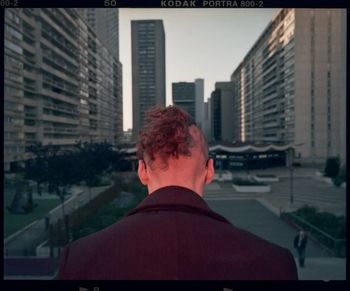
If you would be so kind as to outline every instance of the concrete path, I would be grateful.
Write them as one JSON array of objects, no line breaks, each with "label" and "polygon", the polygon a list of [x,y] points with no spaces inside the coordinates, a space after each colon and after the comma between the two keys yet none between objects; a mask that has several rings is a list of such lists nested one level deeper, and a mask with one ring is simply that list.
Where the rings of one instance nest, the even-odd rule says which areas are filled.
[{"label": "concrete path", "polygon": [[[258,236],[278,245],[288,249],[295,255],[297,255],[293,247],[293,241],[297,231],[287,224],[256,200],[251,199],[247,200],[229,200],[225,201],[217,200],[208,200],[207,202],[210,208],[219,213],[229,220],[233,224],[237,227],[244,229]],[[331,256],[312,241],[310,239],[307,246],[307,257],[320,257]]]},{"label": "concrete path", "polygon": [[[273,184],[273,192],[264,194],[256,193],[237,193],[232,187],[231,183],[218,182],[207,185],[205,189],[204,199],[212,209],[227,218],[230,222],[236,226],[249,231],[273,243],[289,249],[295,257],[296,263],[298,267],[299,280],[346,280],[346,259],[332,257],[331,254],[309,239],[306,251],[306,263],[304,268],[300,268],[297,263],[297,255],[293,247],[293,240],[297,231],[279,218],[279,212],[281,208],[288,207],[289,197],[287,188],[288,182],[282,180],[280,184]],[[341,189],[332,187],[324,191],[317,191],[321,188],[329,188],[320,183],[315,183],[308,181],[306,177],[300,179],[306,179],[299,182],[295,189],[299,192],[299,196],[292,207],[296,208],[302,206],[302,202],[319,207],[326,205],[327,210],[332,209],[337,213],[345,204],[345,193]]]}]

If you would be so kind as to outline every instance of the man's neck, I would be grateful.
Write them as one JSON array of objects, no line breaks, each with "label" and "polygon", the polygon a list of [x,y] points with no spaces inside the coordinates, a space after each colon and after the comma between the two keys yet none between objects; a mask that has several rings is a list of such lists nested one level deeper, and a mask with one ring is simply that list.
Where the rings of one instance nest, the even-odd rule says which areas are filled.
[{"label": "man's neck", "polygon": [[193,191],[202,197],[203,195],[203,185],[194,185],[196,184],[190,181],[185,181],[181,182],[177,181],[166,181],[168,182],[163,181],[161,182],[153,182],[147,185],[149,195],[150,194],[159,189],[164,187],[171,186],[175,186],[184,187],[189,189]]}]

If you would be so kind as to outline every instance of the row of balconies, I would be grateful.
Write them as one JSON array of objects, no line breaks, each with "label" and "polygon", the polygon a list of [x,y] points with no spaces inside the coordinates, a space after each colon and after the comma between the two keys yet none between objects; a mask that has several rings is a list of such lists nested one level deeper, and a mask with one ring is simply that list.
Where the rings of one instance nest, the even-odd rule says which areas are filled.
[{"label": "row of balconies", "polygon": [[44,107],[52,110],[57,111],[73,114],[75,115],[79,113],[79,110],[76,109],[71,107],[55,105],[56,104],[49,103],[45,102],[47,103],[44,103]]},{"label": "row of balconies", "polygon": [[79,68],[77,66],[73,66],[64,60],[63,57],[59,56],[59,57],[51,53],[47,50],[42,50],[42,52],[43,56],[47,58],[47,60],[56,65],[60,67],[62,70],[71,75],[73,74],[74,75],[78,73],[79,72]]},{"label": "row of balconies", "polygon": [[78,55],[78,51],[71,48],[65,43],[64,39],[52,34],[51,32],[46,31],[42,31],[42,38],[45,38],[50,41],[53,45],[55,48],[55,46],[66,53],[66,54],[72,58],[77,59]]},{"label": "row of balconies", "polygon": [[77,128],[72,128],[50,127],[44,127],[43,129],[45,133],[58,133],[73,134],[77,134],[78,132]]},{"label": "row of balconies", "polygon": [[70,94],[68,95],[78,96],[79,92],[78,88],[72,88],[72,86],[67,86],[67,85],[55,80],[53,80],[44,75],[43,78],[43,83],[45,83],[51,86],[52,87],[59,88],[59,89],[68,93]]},{"label": "row of balconies", "polygon": [[58,55],[68,62],[75,66],[77,66],[77,62],[78,58],[76,58],[76,56],[73,57],[65,52],[61,50],[57,49],[57,47],[45,38],[41,38],[41,42],[40,47],[41,47],[41,51],[45,51],[49,49],[53,51]]},{"label": "row of balconies", "polygon": [[78,125],[79,123],[79,119],[78,117],[74,118],[70,118],[56,115],[54,115],[49,114],[45,113],[44,112],[42,116],[44,121],[47,121],[60,123],[71,124]]},{"label": "row of balconies", "polygon": [[[74,39],[77,37],[79,32],[77,28],[71,23],[68,24],[68,22],[58,9],[54,8],[46,8],[46,13],[48,13],[53,21],[54,21],[56,25],[57,25],[70,37]],[[62,24],[66,24],[67,25],[62,25]]]},{"label": "row of balconies", "polygon": [[[72,37],[65,32],[63,28],[64,25],[66,25],[66,21],[61,22],[60,24],[56,24],[51,17],[49,17],[46,13],[49,11],[46,7],[41,10],[45,13],[41,13],[41,19],[43,23],[43,28],[45,24],[48,27],[45,27],[46,31],[49,31],[54,37],[55,38],[59,39],[61,43],[62,43],[70,50],[74,53],[76,51],[75,44],[75,37]],[[74,27],[70,27],[70,31],[74,30]]]}]

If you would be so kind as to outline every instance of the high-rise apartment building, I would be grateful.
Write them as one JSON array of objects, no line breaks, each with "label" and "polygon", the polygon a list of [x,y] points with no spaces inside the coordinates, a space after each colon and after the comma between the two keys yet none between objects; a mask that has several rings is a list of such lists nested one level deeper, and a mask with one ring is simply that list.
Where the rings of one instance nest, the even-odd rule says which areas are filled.
[{"label": "high-rise apartment building", "polygon": [[307,160],[322,161],[327,157],[340,155],[344,162],[346,153],[346,120],[345,116],[346,96],[346,9],[281,9],[274,19],[270,23],[231,76],[234,88],[234,98],[239,101],[240,107],[235,106],[234,115],[240,115],[240,136],[242,141],[280,142],[291,143],[295,146],[296,156]]},{"label": "high-rise apartment building", "polygon": [[114,121],[116,126],[116,136],[121,137],[123,135],[122,92],[122,65],[119,59],[119,10],[116,8],[78,8],[77,10],[83,19],[90,27],[97,37],[104,45],[104,52],[107,48],[109,54],[113,56],[115,60],[113,62],[113,77],[116,87],[115,89],[117,96],[116,100],[118,104],[115,105],[117,112],[114,117]]},{"label": "high-rise apartment building", "polygon": [[165,106],[166,95],[165,84],[166,79],[165,62],[165,34],[162,20],[136,20],[131,22],[132,42],[132,84],[133,106],[133,137],[135,138],[142,127],[144,119],[144,114],[147,109],[156,105],[160,105]]},{"label": "high-rise apartment building", "polygon": [[121,89],[118,85],[118,80],[121,76],[121,68],[116,60],[97,37],[95,32],[84,22],[75,9],[34,8],[12,9],[5,9],[5,63],[4,130],[4,170],[10,170],[18,163],[28,158],[27,148],[34,142],[70,147],[79,140],[105,141],[115,144],[118,138],[123,135],[117,120],[122,115],[121,98]]},{"label": "high-rise apartment building", "polygon": [[214,141],[228,141],[230,142],[234,140],[234,134],[233,125],[234,121],[233,108],[233,86],[232,82],[215,82],[215,90],[212,92],[210,100],[211,104],[211,118],[210,116],[211,124],[211,136]]},{"label": "high-rise apartment building", "polygon": [[119,61],[119,10],[116,8],[77,8],[78,12],[89,25],[95,32],[98,37],[113,56]]}]

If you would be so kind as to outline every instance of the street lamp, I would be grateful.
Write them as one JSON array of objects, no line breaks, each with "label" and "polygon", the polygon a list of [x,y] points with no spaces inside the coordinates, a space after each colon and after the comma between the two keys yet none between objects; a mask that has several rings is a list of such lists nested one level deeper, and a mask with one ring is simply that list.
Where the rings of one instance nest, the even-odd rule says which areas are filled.
[{"label": "street lamp", "polygon": [[291,157],[290,173],[290,204],[292,205],[294,201],[293,185],[293,160]]},{"label": "street lamp", "polygon": [[301,143],[294,145],[294,146],[290,151],[290,204],[293,205],[294,201],[294,188],[293,190],[294,182],[294,172],[293,174],[294,169],[293,167],[294,149],[295,147],[303,145],[305,143]]}]

